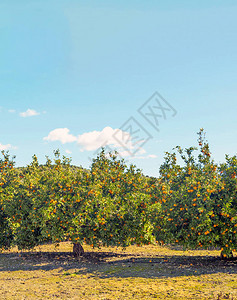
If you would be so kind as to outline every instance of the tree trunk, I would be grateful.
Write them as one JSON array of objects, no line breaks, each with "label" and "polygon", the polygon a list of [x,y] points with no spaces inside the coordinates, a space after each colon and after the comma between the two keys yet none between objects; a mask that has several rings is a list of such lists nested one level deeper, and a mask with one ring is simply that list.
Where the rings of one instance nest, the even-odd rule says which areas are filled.
[{"label": "tree trunk", "polygon": [[83,256],[84,252],[84,250],[82,246],[80,246],[82,245],[78,243],[74,243],[73,246],[73,253],[75,257]]}]

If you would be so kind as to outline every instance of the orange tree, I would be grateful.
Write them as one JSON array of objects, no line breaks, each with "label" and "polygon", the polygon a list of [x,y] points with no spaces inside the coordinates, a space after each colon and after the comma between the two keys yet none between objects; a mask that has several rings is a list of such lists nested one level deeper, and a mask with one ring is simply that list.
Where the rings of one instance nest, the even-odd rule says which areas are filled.
[{"label": "orange tree", "polygon": [[0,159],[0,249],[5,249],[9,248],[12,244],[13,240],[13,233],[10,224],[10,215],[8,214],[7,207],[7,199],[12,199],[13,189],[13,184],[15,180],[14,167],[14,159],[10,159],[9,153],[2,151],[3,158]]},{"label": "orange tree", "polygon": [[[236,237],[234,238],[234,228],[236,220],[234,214],[236,214],[236,201],[234,204],[232,192],[232,197],[228,197],[226,193],[222,193],[225,189],[225,184],[223,179],[224,175],[221,177],[218,167],[211,158],[209,147],[202,128],[199,133],[199,140],[198,138],[200,152],[198,156],[194,156],[194,152],[198,148],[191,147],[183,150],[180,146],[176,148],[182,160],[182,165],[177,164],[177,156],[176,152],[170,153],[166,153],[165,161],[160,169],[160,187],[157,191],[162,209],[162,215],[153,214],[153,218],[155,225],[155,235],[158,240],[171,243],[174,242],[182,245],[188,248],[195,248],[199,247],[206,248],[212,246],[221,248],[221,255],[229,258],[232,254],[232,250],[236,248]],[[229,223],[233,224],[231,231]],[[228,225],[225,221],[229,219]]]},{"label": "orange tree", "polygon": [[43,242],[44,238],[41,234],[41,229],[38,218],[42,217],[39,210],[35,210],[42,204],[37,200],[41,199],[43,189],[40,183],[41,178],[43,173],[43,168],[39,166],[36,156],[34,156],[31,164],[25,168],[18,169],[16,173],[17,179],[12,185],[12,189],[11,198],[6,198],[5,202],[7,205],[6,210],[9,216],[11,227],[14,237],[14,245],[17,245],[19,249],[29,248],[29,249]]},{"label": "orange tree", "polygon": [[237,175],[237,157],[235,156],[231,157],[226,154],[226,162],[220,165],[219,170],[224,187],[219,193],[215,195],[216,201],[221,202],[214,208],[216,221],[218,221],[218,227],[215,229],[218,230],[219,238],[219,244],[222,248],[222,252],[223,256],[232,256],[232,250],[236,251],[237,247]]},{"label": "orange tree", "polygon": [[150,196],[147,192],[147,178],[133,165],[127,166],[124,161],[118,159],[117,153],[107,155],[103,150],[93,162],[91,168],[91,180],[93,187],[91,191],[91,201],[93,201],[92,209],[90,218],[94,219],[93,229],[94,233],[90,242],[94,245],[108,245],[125,247],[135,243],[139,245],[150,243],[153,239],[152,233],[153,226],[149,217],[149,208]]},{"label": "orange tree", "polygon": [[8,209],[14,234],[14,242],[19,249],[32,248],[37,245],[47,242],[58,242],[68,240],[76,241],[80,235],[80,220],[74,216],[84,208],[85,195],[87,194],[84,189],[84,183],[88,183],[87,177],[90,175],[84,176],[87,172],[79,168],[75,171],[70,165],[70,160],[64,157],[60,159],[59,151],[55,151],[54,163],[48,157],[45,165],[39,165],[37,157],[33,155],[33,160],[31,164],[22,170],[19,174],[18,184],[14,190],[14,201],[9,202]]},{"label": "orange tree", "polygon": [[57,243],[61,241],[70,240],[74,245],[74,251],[79,254],[84,252],[80,245],[84,242],[94,247],[102,245],[115,245],[124,247],[133,243],[141,244],[150,242],[152,238],[152,225],[146,212],[150,195],[145,191],[146,179],[142,173],[133,166],[128,167],[114,155],[107,158],[103,150],[93,162],[90,170],[72,167],[69,160],[63,156],[62,160],[58,151],[56,151],[54,161],[47,159],[46,165],[39,165],[36,156],[33,157],[33,162],[19,173],[19,178],[14,190],[14,201],[9,202],[9,212],[14,235],[14,242],[20,248],[32,248],[37,245],[47,242]]}]

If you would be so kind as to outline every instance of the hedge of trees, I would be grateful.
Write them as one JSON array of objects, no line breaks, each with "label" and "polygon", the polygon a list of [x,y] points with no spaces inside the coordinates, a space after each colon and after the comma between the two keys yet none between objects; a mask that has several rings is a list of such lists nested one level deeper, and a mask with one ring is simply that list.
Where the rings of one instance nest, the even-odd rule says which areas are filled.
[{"label": "hedge of trees", "polygon": [[[40,244],[51,242],[56,244],[62,241],[71,241],[74,245],[73,249],[76,256],[83,254],[83,243],[89,244],[94,247],[105,246],[120,246],[125,247],[132,244],[167,243],[176,243],[182,245],[186,248],[200,248],[219,247],[222,258],[230,258],[237,249],[237,202],[236,198],[237,186],[236,174],[237,170],[237,157],[226,156],[226,161],[218,166],[213,160],[202,128],[199,133],[198,142],[199,148],[192,147],[184,149],[176,147],[174,152],[165,154],[164,162],[160,168],[160,176],[156,178],[144,176],[141,171],[133,165],[128,166],[115,154],[106,155],[104,150],[94,159],[89,170],[71,166],[71,160],[65,157],[61,157],[59,151],[55,151],[55,156],[53,160],[47,159],[44,165],[39,164],[35,155],[31,164],[24,168],[15,168],[15,158],[11,158],[7,152],[2,152],[2,157],[0,161],[0,249],[7,249],[15,245],[20,249],[31,249]],[[176,160],[181,160],[179,165]]]}]

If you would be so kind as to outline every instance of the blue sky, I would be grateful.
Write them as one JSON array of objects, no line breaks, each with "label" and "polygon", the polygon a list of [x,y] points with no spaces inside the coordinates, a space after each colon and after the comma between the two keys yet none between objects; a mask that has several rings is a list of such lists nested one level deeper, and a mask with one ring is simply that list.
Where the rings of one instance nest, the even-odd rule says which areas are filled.
[{"label": "blue sky", "polygon": [[[72,157],[73,164],[88,167],[100,142],[117,148],[125,158],[134,163],[147,174],[156,176],[165,151],[171,151],[177,144],[186,147],[196,144],[197,132],[202,126],[207,133],[213,155],[217,162],[223,161],[226,154],[235,155],[237,147],[237,124],[236,120],[237,102],[237,41],[236,37],[237,19],[237,1],[120,1],[116,3],[109,1],[63,1],[2,0],[0,4],[0,107],[1,126],[0,137],[0,149],[9,149],[10,153],[16,155],[17,166],[22,166],[30,163],[32,155],[36,154],[41,162],[45,162],[45,155],[52,156],[53,150],[59,148],[62,154]],[[131,116],[153,137],[140,147],[135,156],[129,156],[120,144],[112,141],[111,134],[118,132]],[[159,133],[138,113],[138,109],[152,96],[155,91],[159,92],[162,96],[178,113],[174,116],[168,112],[166,120],[159,118]],[[130,150],[135,148],[130,144]]]}]

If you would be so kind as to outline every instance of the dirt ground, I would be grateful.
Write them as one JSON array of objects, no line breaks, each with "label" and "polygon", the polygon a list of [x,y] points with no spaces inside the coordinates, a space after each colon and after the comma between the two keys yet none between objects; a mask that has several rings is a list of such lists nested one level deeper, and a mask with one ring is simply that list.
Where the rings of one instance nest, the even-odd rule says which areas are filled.
[{"label": "dirt ground", "polygon": [[88,246],[84,247],[86,252],[83,257],[75,258],[72,254],[72,245],[68,243],[61,243],[57,249],[52,245],[46,245],[36,249],[32,252],[20,252],[15,249],[0,254],[0,299],[111,299],[231,299],[237,299],[237,259],[236,254],[233,260],[227,261],[219,259],[220,251],[214,250],[204,250],[184,251],[170,247],[152,245],[140,247],[134,246],[129,247],[125,250],[116,248],[109,248],[93,249]]}]

